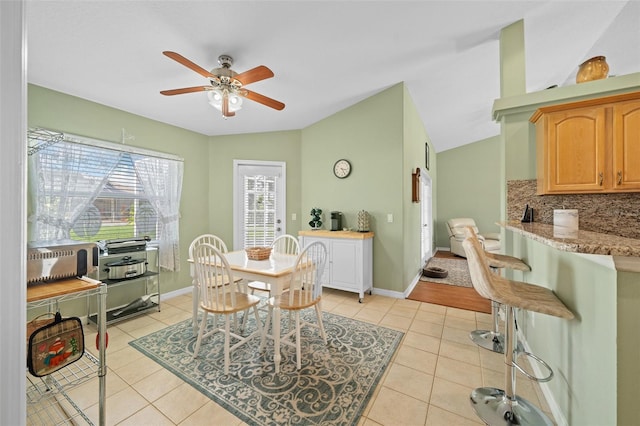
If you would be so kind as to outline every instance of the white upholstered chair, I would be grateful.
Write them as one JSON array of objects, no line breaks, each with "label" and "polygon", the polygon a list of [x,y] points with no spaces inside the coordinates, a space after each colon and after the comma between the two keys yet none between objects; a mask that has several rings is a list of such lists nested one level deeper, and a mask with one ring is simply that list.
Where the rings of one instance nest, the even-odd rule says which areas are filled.
[{"label": "white upholstered chair", "polygon": [[[194,239],[191,243],[188,251],[189,259],[194,259],[194,251],[197,246],[205,243],[213,245],[216,248],[223,254],[228,252],[227,247],[223,240],[218,236],[211,234],[202,234]],[[197,277],[195,273],[195,266],[192,264],[191,271],[193,289],[192,293],[193,311],[192,318],[193,334],[196,335],[198,327],[198,321],[197,319],[198,315],[199,293]]]},{"label": "white upholstered chair", "polygon": [[[196,274],[199,285],[199,308],[203,314],[193,355],[194,360],[197,356],[203,339],[220,331],[225,334],[224,351],[224,368],[225,374],[229,374],[230,358],[231,351],[245,344],[252,338],[262,336],[262,328],[258,313],[257,306],[260,301],[259,297],[248,294],[246,287],[237,284],[233,277],[229,264],[223,254],[211,244],[203,243],[196,246],[193,254]],[[245,337],[231,330],[231,317],[242,311],[248,311],[249,309],[253,310],[256,323],[256,330]],[[207,318],[208,314],[220,315],[224,317],[224,328],[218,327],[217,321],[213,321],[213,327],[207,331]],[[236,342],[231,346],[232,337]]]},{"label": "white upholstered chair", "polygon": [[[280,354],[280,344],[296,347],[296,354],[297,370],[301,369],[301,328],[305,326],[317,328],[325,345],[327,341],[322,320],[321,302],[322,288],[322,275],[327,257],[327,251],[325,245],[318,241],[308,245],[299,255],[292,273],[289,288],[280,295],[272,297],[268,300],[269,314],[266,321],[260,348],[264,350],[268,331],[270,323],[273,322],[273,336],[269,336],[274,339],[274,355],[275,373],[279,372]],[[280,334],[280,325],[273,316],[275,308],[284,311],[288,311],[294,315],[295,325],[289,320],[289,327],[285,334]],[[315,322],[301,320],[301,311],[308,308],[315,308]]]},{"label": "white upholstered chair", "polygon": [[496,253],[501,250],[500,233],[488,233],[480,234],[475,222],[472,218],[454,218],[447,221],[447,228],[449,236],[451,253],[461,257],[466,257],[466,254],[462,244],[466,237],[465,230],[466,227],[471,227],[477,235],[485,251]]}]

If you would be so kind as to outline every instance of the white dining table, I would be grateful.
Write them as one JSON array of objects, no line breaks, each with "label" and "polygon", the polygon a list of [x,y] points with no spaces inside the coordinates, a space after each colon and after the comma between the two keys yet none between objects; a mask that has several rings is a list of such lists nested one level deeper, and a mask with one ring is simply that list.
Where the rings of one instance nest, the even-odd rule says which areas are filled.
[{"label": "white dining table", "polygon": [[[235,278],[241,278],[245,280],[267,282],[270,286],[270,296],[280,296],[291,278],[291,274],[295,265],[297,255],[284,254],[272,252],[269,258],[264,260],[252,260],[247,257],[246,251],[241,250],[223,253],[230,267]],[[280,309],[276,306],[273,310],[273,316],[272,320],[274,344],[274,361],[276,372],[279,372],[279,366],[281,358],[280,349]],[[193,321],[194,335],[197,335],[197,317],[199,301],[199,291],[196,280],[195,271],[195,265],[193,259],[189,259],[193,281]]]}]

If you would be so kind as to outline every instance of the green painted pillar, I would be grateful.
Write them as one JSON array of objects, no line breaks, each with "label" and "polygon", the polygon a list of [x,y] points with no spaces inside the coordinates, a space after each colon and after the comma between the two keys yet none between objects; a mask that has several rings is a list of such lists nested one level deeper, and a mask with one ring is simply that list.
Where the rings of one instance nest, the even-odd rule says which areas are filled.
[{"label": "green painted pillar", "polygon": [[519,20],[501,30],[500,37],[500,85],[502,98],[526,93],[526,76],[524,26],[524,20]]}]

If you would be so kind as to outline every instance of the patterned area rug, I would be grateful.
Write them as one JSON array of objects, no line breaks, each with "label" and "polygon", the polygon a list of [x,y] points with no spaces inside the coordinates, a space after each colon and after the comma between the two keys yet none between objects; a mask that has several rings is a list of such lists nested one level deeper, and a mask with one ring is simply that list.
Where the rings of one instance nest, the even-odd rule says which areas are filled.
[{"label": "patterned area rug", "polygon": [[447,277],[443,278],[436,278],[421,276],[420,281],[424,281],[454,285],[464,287],[472,287],[468,265],[466,259],[461,258],[459,259],[433,257],[427,262],[427,267],[436,267],[444,269],[448,271]]},{"label": "patterned area rug", "polygon": [[[323,313],[323,321],[327,335],[328,345],[324,344],[315,329],[303,328],[302,370],[296,371],[295,348],[282,347],[281,373],[274,374],[273,357],[273,342],[269,340],[264,354],[259,354],[259,339],[254,339],[231,354],[230,375],[224,375],[223,347],[224,335],[217,333],[203,342],[198,357],[192,361],[191,357],[196,344],[189,319],[130,342],[132,346],[170,371],[247,423],[254,425],[355,425],[367,404],[405,333],[328,313]],[[247,332],[254,328],[255,324],[252,317],[247,324]],[[316,317],[311,311],[305,314]]]}]

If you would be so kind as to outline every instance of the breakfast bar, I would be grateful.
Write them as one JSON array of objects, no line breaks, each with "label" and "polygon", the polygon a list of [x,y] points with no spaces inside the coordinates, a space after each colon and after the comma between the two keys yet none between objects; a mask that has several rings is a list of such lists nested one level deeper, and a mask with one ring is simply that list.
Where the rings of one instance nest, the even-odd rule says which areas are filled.
[{"label": "breakfast bar", "polygon": [[531,266],[531,272],[517,273],[514,279],[543,285],[551,289],[576,315],[575,320],[563,322],[551,317],[529,313],[524,314],[519,323],[520,331],[531,350],[551,364],[557,374],[556,379],[541,386],[551,410],[560,422],[571,424],[586,410],[591,413],[590,424],[634,424],[637,420],[637,382],[640,377],[640,291],[640,240],[579,229],[570,234],[549,224],[511,221],[498,223],[503,229],[503,253],[521,258]]}]

